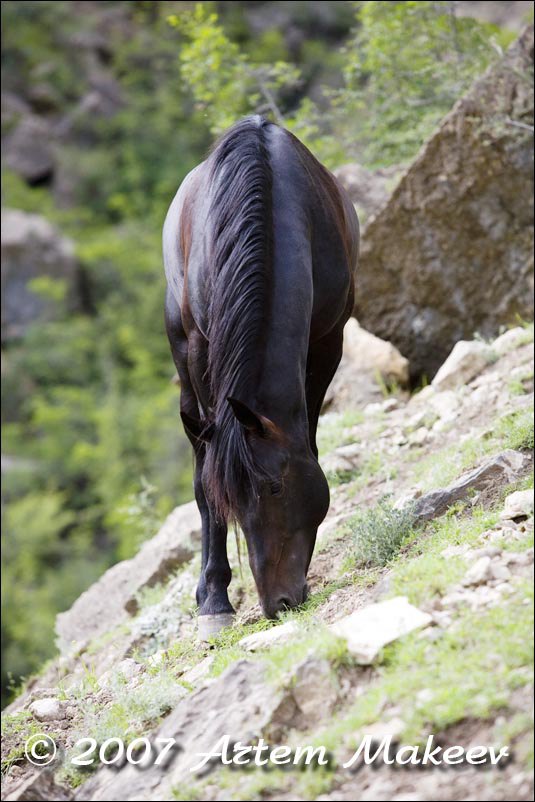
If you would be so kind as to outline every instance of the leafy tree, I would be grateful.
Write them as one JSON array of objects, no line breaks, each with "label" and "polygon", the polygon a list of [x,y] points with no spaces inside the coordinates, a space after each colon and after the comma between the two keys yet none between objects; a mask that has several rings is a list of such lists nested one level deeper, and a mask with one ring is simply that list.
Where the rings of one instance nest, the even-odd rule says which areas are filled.
[{"label": "leafy tree", "polygon": [[218,15],[208,9],[205,4],[198,3],[193,10],[186,10],[179,15],[171,15],[168,22],[181,33],[183,41],[179,56],[181,75],[192,92],[198,110],[208,122],[212,133],[219,134],[247,112],[258,111],[269,111],[279,122],[284,120],[275,99],[281,90],[294,86],[299,77],[299,70],[281,59],[272,63],[255,63],[236,43],[231,41],[219,21]]},{"label": "leafy tree", "polygon": [[345,150],[370,165],[386,165],[407,160],[412,157],[440,120],[466,90],[475,77],[482,72],[512,38],[511,34],[496,27],[456,13],[456,3],[416,0],[385,3],[374,1],[356,3],[356,28],[345,48],[344,88],[331,95],[336,118],[343,122],[337,133],[342,136]]}]

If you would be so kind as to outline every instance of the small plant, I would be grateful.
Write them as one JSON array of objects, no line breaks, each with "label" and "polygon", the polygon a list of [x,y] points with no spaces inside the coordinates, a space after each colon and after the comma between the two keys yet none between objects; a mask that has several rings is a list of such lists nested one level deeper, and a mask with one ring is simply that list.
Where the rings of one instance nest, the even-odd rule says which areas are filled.
[{"label": "small plant", "polygon": [[512,413],[501,418],[498,422],[496,429],[496,437],[503,439],[505,447],[517,450],[534,448],[534,427],[532,413],[532,409]]},{"label": "small plant", "polygon": [[353,535],[357,559],[368,566],[384,566],[399,550],[403,542],[412,534],[415,521],[412,509],[397,510],[391,506],[387,499],[382,499],[377,506],[357,516],[349,522],[350,531]]}]

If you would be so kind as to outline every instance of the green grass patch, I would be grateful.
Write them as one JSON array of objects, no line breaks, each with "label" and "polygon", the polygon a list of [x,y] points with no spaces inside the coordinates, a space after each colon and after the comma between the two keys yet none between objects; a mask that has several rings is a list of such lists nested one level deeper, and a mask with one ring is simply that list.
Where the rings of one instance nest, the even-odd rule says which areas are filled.
[{"label": "green grass patch", "polygon": [[534,449],[533,403],[525,409],[508,414],[495,420],[493,429],[481,436],[472,438],[460,444],[453,445],[427,456],[416,465],[414,471],[414,480],[422,484],[422,489],[427,490],[448,485],[464,471],[476,465],[483,459],[504,449],[523,450]]},{"label": "green grass patch", "polygon": [[13,714],[3,714],[1,721],[2,753],[1,769],[2,773],[6,773],[14,763],[21,762],[24,758],[24,746],[25,742],[29,737],[42,731],[42,725],[35,721],[29,711],[24,710]]},{"label": "green grass patch", "polygon": [[406,595],[413,604],[418,606],[433,599],[436,595],[443,595],[447,589],[460,580],[466,571],[466,562],[462,556],[445,556],[441,553],[449,546],[466,544],[471,546],[476,545],[480,535],[496,523],[500,514],[496,511],[487,511],[481,508],[474,508],[470,514],[463,513],[458,505],[436,521],[429,523],[424,532],[419,533],[411,542],[405,553],[401,554],[392,565],[391,586],[391,595]]}]

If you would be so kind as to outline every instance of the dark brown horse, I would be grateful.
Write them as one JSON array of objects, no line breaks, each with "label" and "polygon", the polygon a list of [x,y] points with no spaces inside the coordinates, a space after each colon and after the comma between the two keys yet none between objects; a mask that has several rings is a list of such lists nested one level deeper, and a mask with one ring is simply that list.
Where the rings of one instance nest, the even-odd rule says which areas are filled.
[{"label": "dark brown horse", "polygon": [[186,177],[170,207],[164,226],[163,243],[167,278],[166,327],[181,386],[181,417],[195,454],[195,495],[202,519],[202,570],[197,592],[199,615],[218,627],[227,623],[233,610],[226,592],[232,576],[226,551],[227,521],[236,520],[245,534],[251,566],[265,616],[275,617],[280,610],[302,604],[307,594],[306,577],[319,526],[329,507],[329,488],[317,460],[316,431],[323,398],[342,356],[343,328],[354,305],[354,276],[358,252],[358,222],[352,203],[334,178],[292,134],[257,115],[240,121],[224,134],[207,159]]}]

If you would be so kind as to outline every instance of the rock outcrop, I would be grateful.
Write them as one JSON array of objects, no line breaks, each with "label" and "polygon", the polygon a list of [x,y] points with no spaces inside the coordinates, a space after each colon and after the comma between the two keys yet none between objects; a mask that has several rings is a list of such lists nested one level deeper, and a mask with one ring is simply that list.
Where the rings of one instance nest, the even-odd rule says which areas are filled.
[{"label": "rock outcrop", "polygon": [[472,338],[476,332],[486,337],[497,335],[500,324],[511,324],[517,315],[530,319],[533,315],[533,185],[532,122],[533,26],[528,27],[500,61],[490,69],[452,109],[400,181],[389,200],[363,230],[355,314],[361,325],[381,338],[392,341],[410,361],[412,375],[432,377],[456,342]]},{"label": "rock outcrop", "polygon": [[[2,215],[1,254],[2,258],[1,277],[2,299],[2,341],[22,336],[29,325],[38,320],[49,320],[55,317],[67,303],[71,308],[78,303],[77,289],[78,266],[72,241],[62,235],[54,226],[41,216],[12,209],[3,209]],[[32,291],[30,284],[31,280],[46,277],[64,282],[65,292],[61,300],[45,297]]]},{"label": "rock outcrop", "polygon": [[169,516],[157,535],[145,543],[135,557],[117,564],[104,573],[100,579],[78,598],[71,608],[57,617],[56,628],[59,649],[65,654],[78,650],[93,638],[98,637],[137,612],[138,607],[137,596],[144,588],[152,587],[165,580],[181,565],[190,560],[200,544],[200,517],[195,501],[175,509]]},{"label": "rock outcrop", "polygon": [[341,410],[348,407],[353,407],[382,399],[386,387],[407,388],[409,381],[409,362],[392,343],[382,340],[362,328],[353,317],[346,324],[344,331],[344,348],[341,362],[324,399],[324,410]]}]

